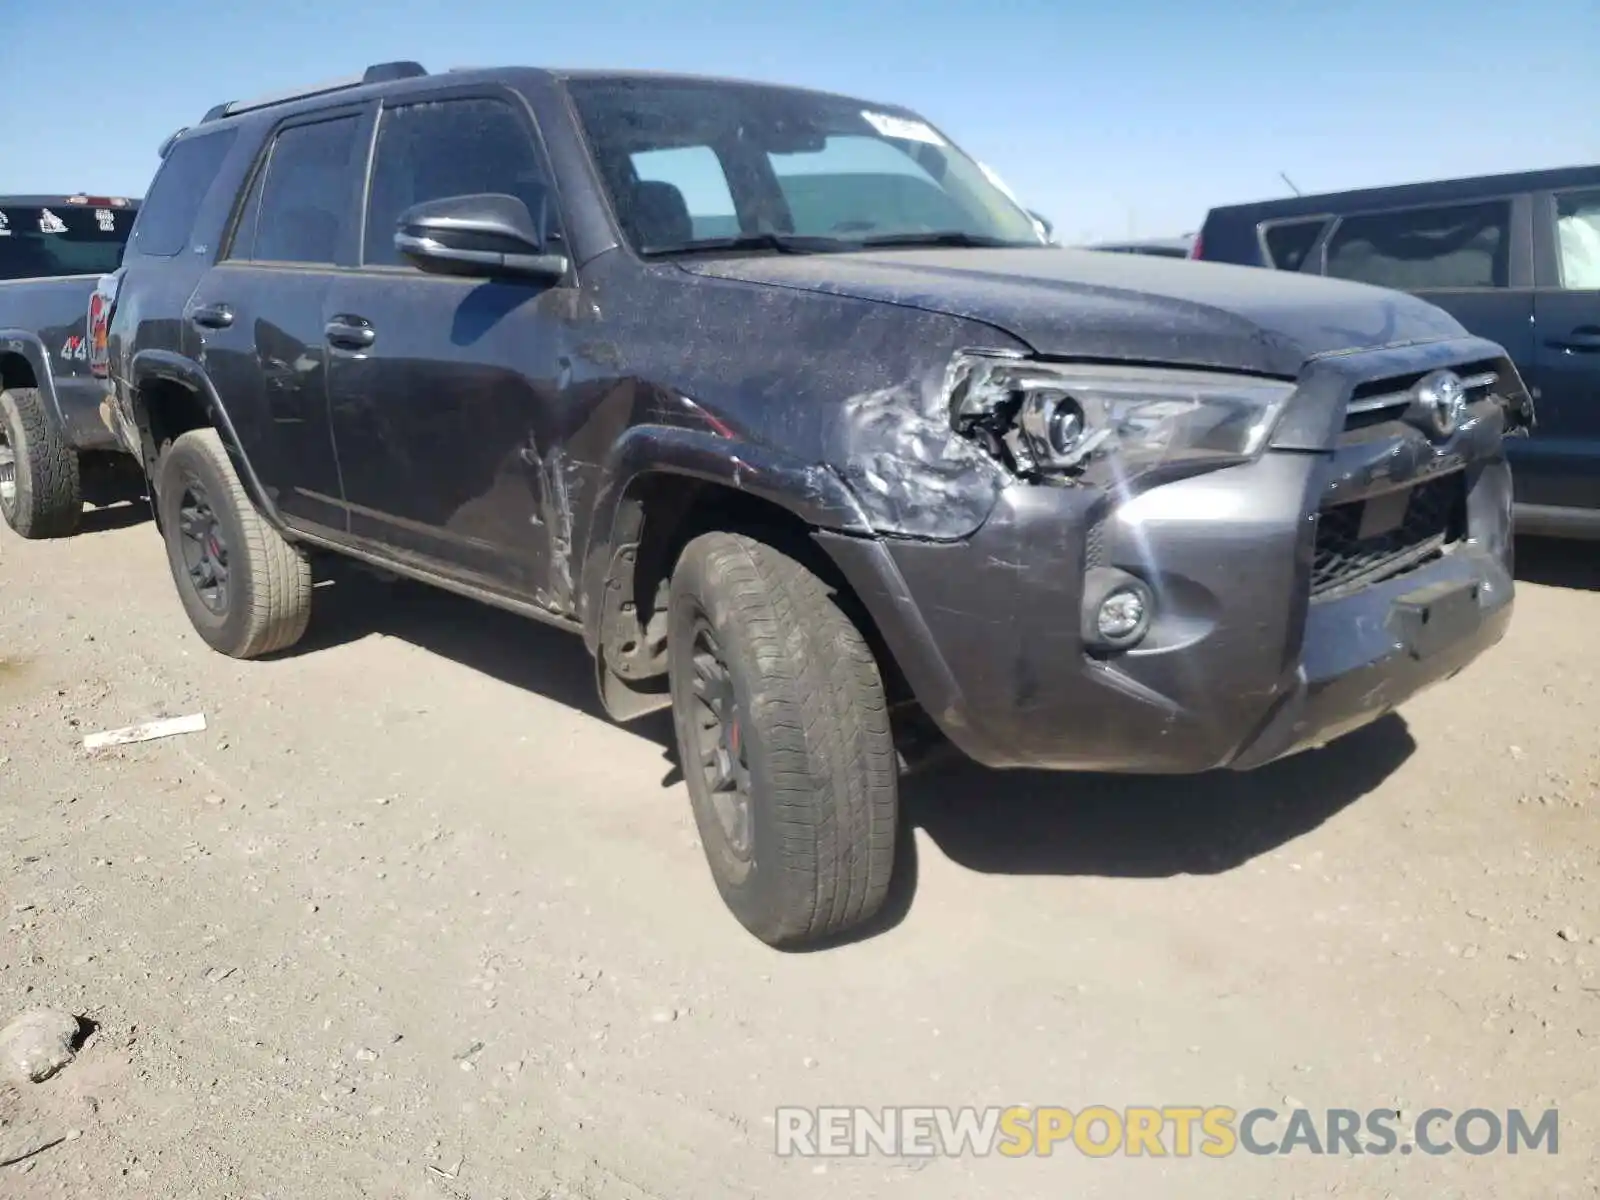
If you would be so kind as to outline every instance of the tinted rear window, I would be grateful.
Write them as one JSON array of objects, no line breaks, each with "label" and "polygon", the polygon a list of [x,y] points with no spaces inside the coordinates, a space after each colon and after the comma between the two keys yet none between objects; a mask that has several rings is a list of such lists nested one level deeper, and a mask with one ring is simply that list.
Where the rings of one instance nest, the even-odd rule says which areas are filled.
[{"label": "tinted rear window", "polygon": [[174,145],[158,170],[143,204],[134,245],[140,254],[162,257],[175,256],[188,243],[195,218],[237,135],[237,129],[226,130],[183,138]]},{"label": "tinted rear window", "polygon": [[108,273],[117,269],[134,219],[135,211],[125,208],[96,208],[79,204],[19,205],[0,201],[0,280]]}]

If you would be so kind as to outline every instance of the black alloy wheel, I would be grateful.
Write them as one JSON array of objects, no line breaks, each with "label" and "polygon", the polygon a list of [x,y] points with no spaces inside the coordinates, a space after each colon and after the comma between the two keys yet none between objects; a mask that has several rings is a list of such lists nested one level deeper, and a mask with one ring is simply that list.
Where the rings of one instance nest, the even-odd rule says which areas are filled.
[{"label": "black alloy wheel", "polygon": [[697,741],[698,764],[729,855],[748,870],[753,850],[751,779],[740,710],[733,681],[714,630],[703,614],[696,621],[691,655],[694,669],[692,688],[696,704],[693,726]]},{"label": "black alloy wheel", "polygon": [[182,557],[194,592],[209,611],[220,616],[227,615],[229,603],[229,548],[221,523],[213,509],[205,487],[196,480],[189,480],[179,501],[179,529]]}]

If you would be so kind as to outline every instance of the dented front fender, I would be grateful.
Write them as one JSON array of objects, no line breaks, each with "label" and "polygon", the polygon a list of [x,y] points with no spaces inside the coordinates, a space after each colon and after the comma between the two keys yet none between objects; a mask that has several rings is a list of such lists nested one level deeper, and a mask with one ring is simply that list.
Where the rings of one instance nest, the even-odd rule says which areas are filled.
[{"label": "dented front fender", "polygon": [[996,459],[955,431],[942,407],[942,390],[927,380],[915,385],[879,389],[849,397],[840,407],[827,437],[827,459],[849,487],[873,533],[951,542],[968,537],[985,523],[1004,488],[1014,480]]}]

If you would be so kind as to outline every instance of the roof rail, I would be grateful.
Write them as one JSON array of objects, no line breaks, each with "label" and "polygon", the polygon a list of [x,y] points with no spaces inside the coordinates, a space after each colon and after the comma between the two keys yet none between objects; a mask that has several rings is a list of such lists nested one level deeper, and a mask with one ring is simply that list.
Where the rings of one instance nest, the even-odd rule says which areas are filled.
[{"label": "roof rail", "polygon": [[421,64],[413,61],[396,61],[370,65],[362,74],[328,81],[318,84],[266,95],[247,100],[226,102],[213,107],[202,117],[202,124],[242,113],[302,99],[367,85],[392,82],[425,76],[429,73]]}]

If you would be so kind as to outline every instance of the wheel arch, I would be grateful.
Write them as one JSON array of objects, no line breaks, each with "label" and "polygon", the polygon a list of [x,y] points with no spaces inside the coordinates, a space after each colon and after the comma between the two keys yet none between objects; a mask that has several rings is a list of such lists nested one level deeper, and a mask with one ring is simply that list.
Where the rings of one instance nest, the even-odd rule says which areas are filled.
[{"label": "wheel arch", "polygon": [[714,530],[744,532],[770,539],[807,564],[847,598],[852,615],[882,659],[882,643],[873,622],[830,557],[812,538],[818,530],[867,537],[874,532],[849,490],[833,472],[761,446],[694,429],[640,426],[623,436],[604,476],[609,483],[597,500],[584,553],[580,612],[585,641],[595,660],[601,701],[612,719],[626,721],[667,706],[664,595],[681,549],[696,535]]},{"label": "wheel arch", "polygon": [[155,485],[157,461],[166,445],[191,428],[214,427],[250,499],[259,512],[278,532],[286,532],[279,510],[254,471],[232,421],[208,375],[199,364],[179,354],[162,350],[144,350],[135,355],[129,366],[131,412],[140,438],[140,456],[147,478]]},{"label": "wheel arch", "polygon": [[47,413],[59,430],[63,422],[48,353],[41,338],[31,331],[12,329],[0,329],[0,391],[16,388],[35,388],[43,395]]}]

